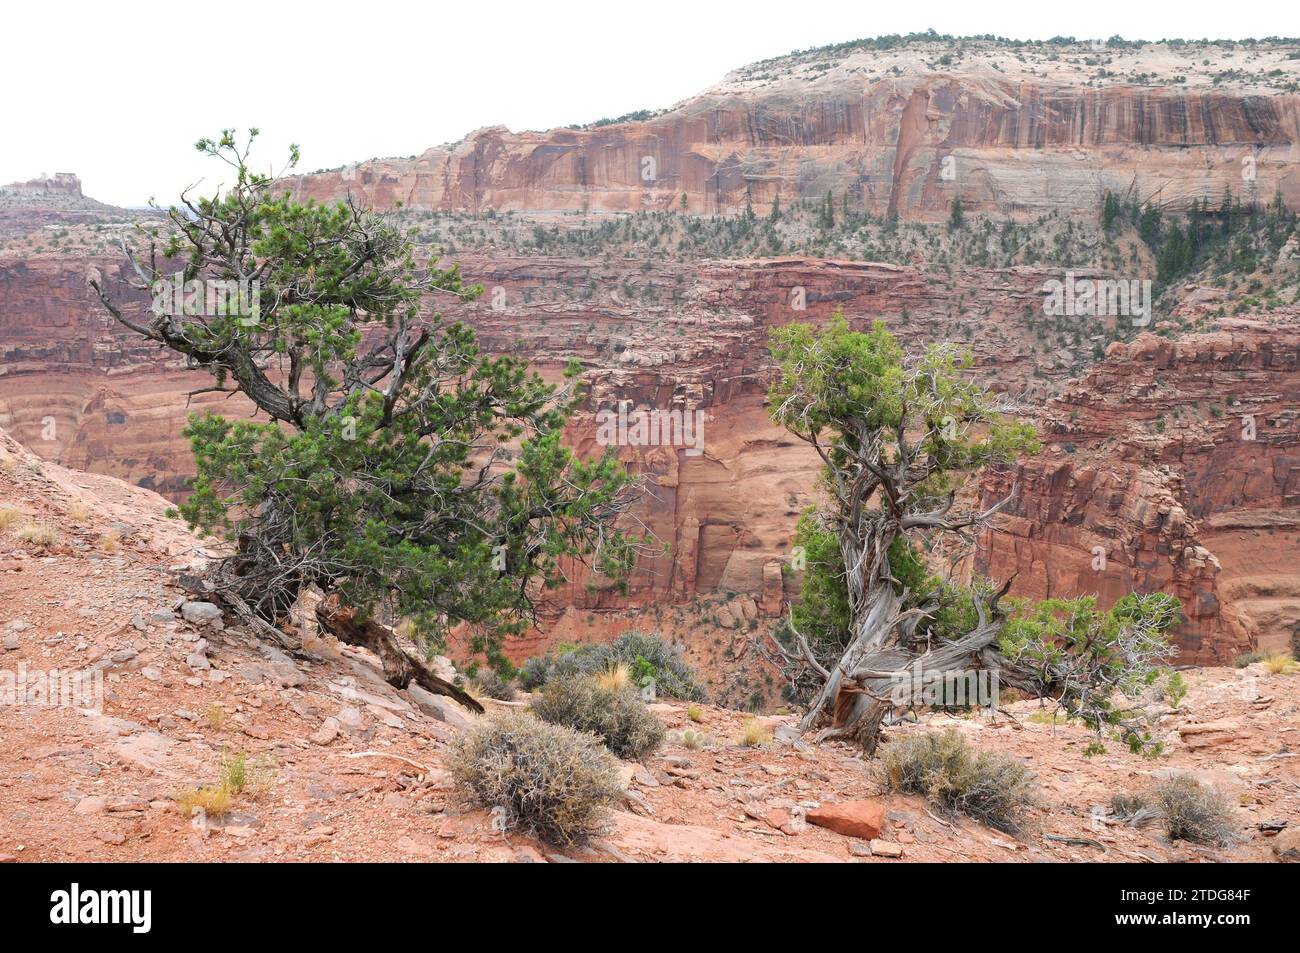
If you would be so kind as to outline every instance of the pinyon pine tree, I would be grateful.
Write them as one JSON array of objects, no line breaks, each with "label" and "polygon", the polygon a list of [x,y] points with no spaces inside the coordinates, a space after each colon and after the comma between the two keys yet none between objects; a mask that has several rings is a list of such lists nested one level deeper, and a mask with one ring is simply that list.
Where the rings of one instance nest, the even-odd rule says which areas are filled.
[{"label": "pinyon pine tree", "polygon": [[571,367],[564,388],[549,385],[517,359],[481,355],[470,328],[445,321],[427,305],[438,296],[468,301],[483,290],[465,283],[457,268],[417,261],[412,244],[397,229],[352,202],[298,203],[273,177],[253,172],[247,160],[256,129],[241,147],[231,130],[197,143],[198,150],[228,164],[232,181],[224,192],[171,208],[166,234],[153,233],[146,256],[127,250],[137,290],[154,289],[178,270],[184,282],[235,283],[252,290],[250,306],[239,313],[210,313],[203,306],[145,311],[127,289],[91,281],[103,304],[121,323],[212,374],[211,391],[244,394],[258,409],[254,420],[192,414],[186,430],[198,464],[192,494],[179,508],[189,524],[228,539],[231,550],[210,575],[211,597],[265,637],[286,641],[288,611],[309,587],[325,595],[316,616],[335,634],[378,651],[390,682],[404,686],[413,678],[435,691],[447,689],[381,620],[409,618],[417,643],[437,649],[452,626],[468,623],[480,649],[497,659],[502,638],[530,622],[539,589],[563,581],[565,567],[580,559],[614,578],[630,564],[634,541],[610,527],[627,502],[630,479],[611,454],[580,461],[562,444],[562,430],[577,398]]}]

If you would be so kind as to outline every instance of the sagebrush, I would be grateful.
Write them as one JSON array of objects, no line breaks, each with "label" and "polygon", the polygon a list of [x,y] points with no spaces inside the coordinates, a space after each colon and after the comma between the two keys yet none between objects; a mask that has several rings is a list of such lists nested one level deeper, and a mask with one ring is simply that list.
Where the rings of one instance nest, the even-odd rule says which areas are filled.
[{"label": "sagebrush", "polygon": [[639,676],[653,678],[656,694],[687,701],[704,702],[708,700],[708,694],[694,669],[681,659],[679,649],[658,636],[630,631],[609,644],[592,643],[564,646],[544,655],[528,659],[521,668],[519,678],[521,686],[529,690],[535,689],[554,679],[598,673],[626,666],[635,682]]},{"label": "sagebrush", "polygon": [[1223,792],[1188,775],[1178,775],[1158,782],[1151,788],[1151,799],[1163,818],[1167,835],[1172,839],[1221,846],[1230,843],[1233,838],[1233,805]]},{"label": "sagebrush", "polygon": [[1005,754],[974,749],[957,730],[949,729],[941,733],[920,733],[893,740],[884,749],[881,774],[888,790],[921,794],[948,814],[963,813],[996,829],[1015,834],[1023,827],[1023,812],[1037,801],[1037,787],[1034,775],[1021,760]]},{"label": "sagebrush", "polygon": [[552,843],[564,846],[580,843],[599,833],[622,793],[616,760],[595,736],[540,720],[522,712],[507,712],[482,720],[454,740],[447,763],[455,781],[484,806],[504,809],[508,822]]},{"label": "sagebrush", "polygon": [[540,697],[532,703],[532,712],[544,721],[592,733],[601,738],[607,747],[621,758],[638,759],[654,751],[662,744],[665,733],[664,725],[646,706],[632,686],[620,688],[606,687],[597,676],[577,676],[554,680],[545,686]]}]

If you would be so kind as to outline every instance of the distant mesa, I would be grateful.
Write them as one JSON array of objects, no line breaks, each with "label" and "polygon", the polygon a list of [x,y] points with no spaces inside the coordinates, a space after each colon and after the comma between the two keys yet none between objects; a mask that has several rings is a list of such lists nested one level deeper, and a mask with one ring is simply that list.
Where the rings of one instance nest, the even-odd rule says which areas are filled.
[{"label": "distant mesa", "polygon": [[71,172],[57,172],[51,175],[44,173],[31,180],[0,185],[0,237],[23,233],[37,228],[112,221],[126,221],[133,216],[127,210],[103,203],[85,195],[78,174]]},{"label": "distant mesa", "polygon": [[0,186],[0,193],[35,196],[59,195],[83,197],[81,181],[75,173],[67,172],[56,172],[52,177],[43,173],[40,177],[24,182],[17,182]]}]

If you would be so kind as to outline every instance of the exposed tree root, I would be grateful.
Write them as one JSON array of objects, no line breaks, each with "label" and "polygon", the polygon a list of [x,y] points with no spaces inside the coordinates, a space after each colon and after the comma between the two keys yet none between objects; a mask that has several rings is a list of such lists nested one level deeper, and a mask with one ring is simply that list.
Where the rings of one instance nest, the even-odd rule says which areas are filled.
[{"label": "exposed tree root", "polygon": [[469,694],[431,672],[423,662],[405,649],[393,629],[372,620],[360,621],[355,609],[341,605],[337,596],[330,595],[316,607],[316,618],[320,625],[344,643],[365,648],[375,653],[382,663],[385,680],[394,687],[405,688],[413,681],[427,691],[452,698],[476,713],[483,713],[484,707]]}]

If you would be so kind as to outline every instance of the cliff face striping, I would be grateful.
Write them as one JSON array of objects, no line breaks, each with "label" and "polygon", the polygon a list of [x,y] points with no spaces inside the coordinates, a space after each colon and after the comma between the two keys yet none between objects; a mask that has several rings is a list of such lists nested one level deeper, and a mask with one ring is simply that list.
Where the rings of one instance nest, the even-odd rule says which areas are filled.
[{"label": "cliff face striping", "polygon": [[1290,206],[1300,206],[1300,181],[1293,165],[1300,136],[1300,97],[1161,88],[1063,88],[1028,82],[980,81],[930,75],[816,90],[797,102],[750,92],[706,94],[654,119],[585,130],[515,133],[498,126],[476,131],[456,145],[434,148],[413,159],[378,160],[287,180],[297,197],[332,201],[350,193],[374,207],[410,206],[443,210],[678,210],[683,194],[692,213],[715,214],[801,198],[847,197],[852,207],[909,219],[940,221],[958,195],[969,210],[1024,217],[1047,211],[1096,214],[1106,191],[1185,209],[1197,198],[1219,202],[1228,190],[1241,199],[1268,203],[1279,189]]}]

